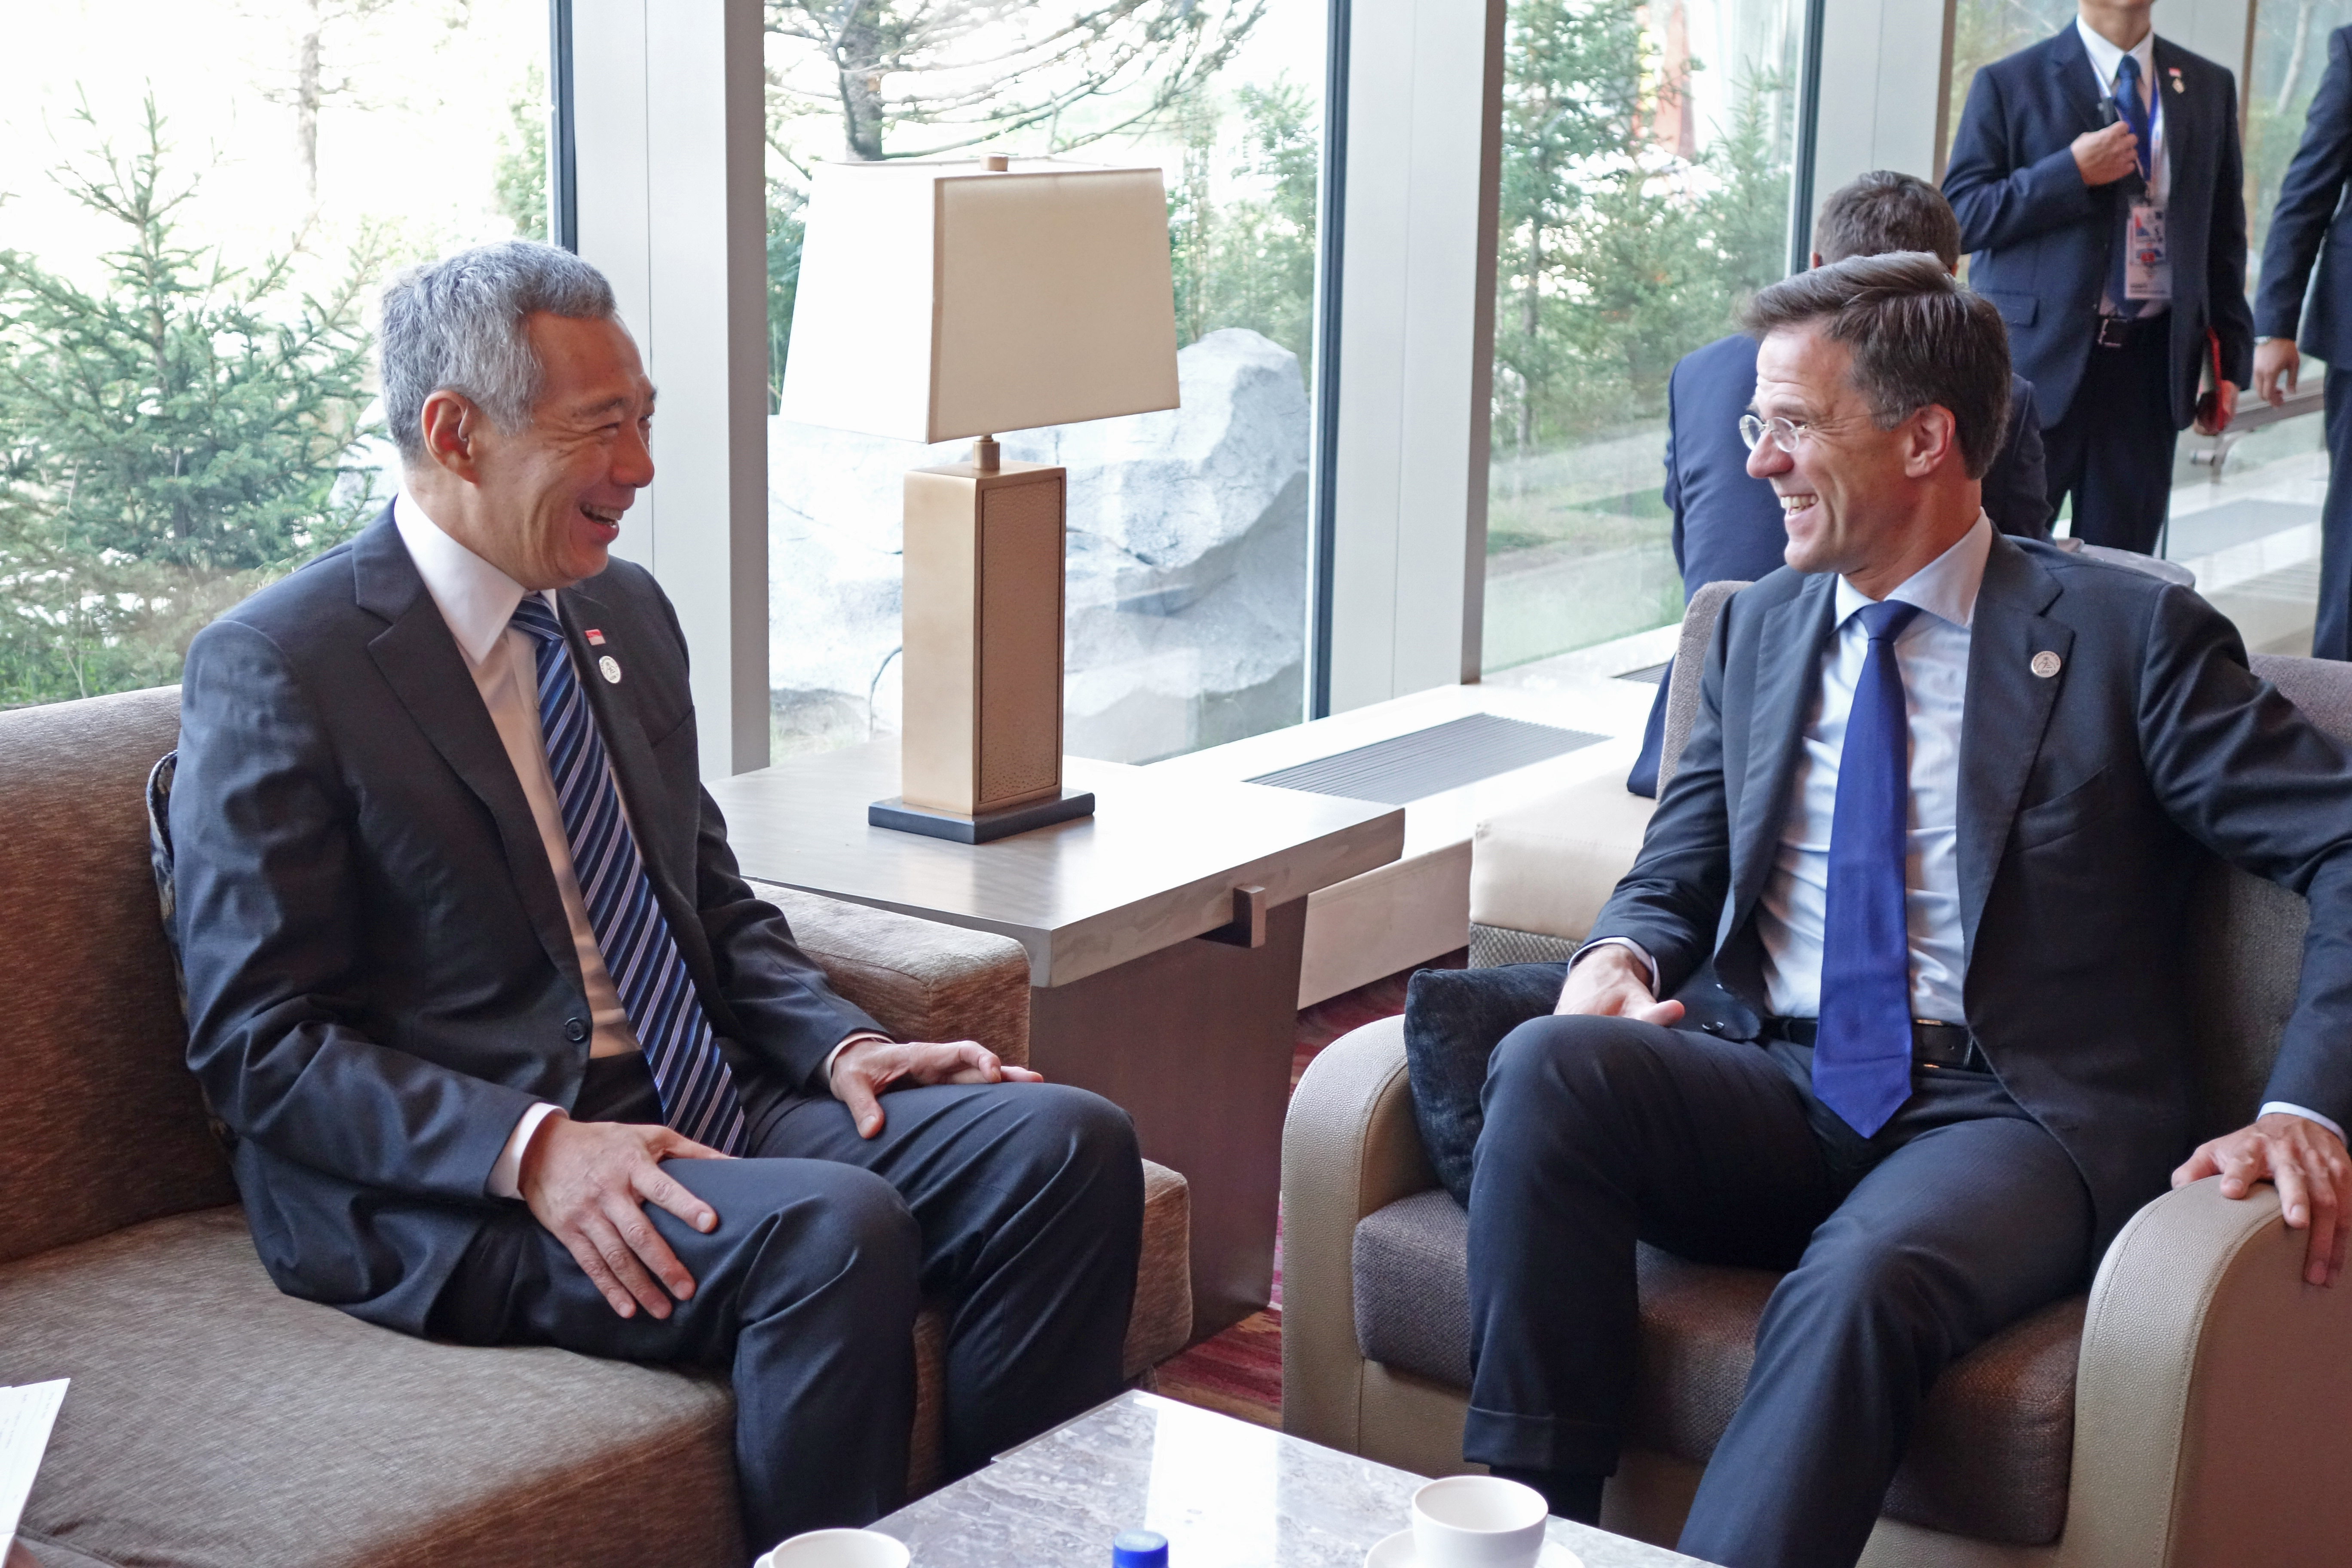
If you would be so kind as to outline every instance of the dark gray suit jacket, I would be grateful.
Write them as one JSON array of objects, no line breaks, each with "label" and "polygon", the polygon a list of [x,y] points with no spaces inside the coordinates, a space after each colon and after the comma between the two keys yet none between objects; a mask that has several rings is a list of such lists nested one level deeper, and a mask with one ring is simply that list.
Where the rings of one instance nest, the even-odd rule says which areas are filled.
[{"label": "dark gray suit jacket", "polygon": [[[492,1166],[520,1114],[534,1101],[572,1104],[588,1060],[590,1010],[551,865],[519,782],[456,643],[387,512],[360,536],[254,596],[199,634],[185,663],[180,760],[172,799],[179,931],[190,995],[189,1060],[215,1112],[235,1137],[234,1166],[260,1257],[281,1289],[417,1332],[442,1286],[497,1201],[484,1190]],[[671,606],[646,572],[616,559],[604,574],[558,595],[575,660],[595,668],[581,630],[599,628],[625,679],[583,680],[662,909],[739,1081],[810,1087],[833,1045],[874,1021],[832,994],[774,908],[755,899],[738,873],[717,807],[700,786],[684,639]]]},{"label": "dark gray suit jacket", "polygon": [[[2252,674],[2234,628],[2190,590],[1996,534],[1976,609],[1961,738],[1958,839],[1968,1020],[2008,1089],[2069,1151],[2095,1200],[2100,1248],[2189,1150],[2185,900],[2206,849],[2303,894],[2312,904],[2301,991],[2265,1094],[2352,1124],[2352,753]],[[1722,1032],[1750,1035],[1766,1005],[1754,911],[1775,856],[1823,644],[1832,630],[1835,578],[1780,570],[1727,601],[1710,648],[1699,715],[1637,859],[1591,930],[1636,940],[1656,959],[1668,994],[1702,976],[1705,964],[1738,1004]],[[2056,676],[2036,677],[2031,661],[2044,651],[2063,661]]]}]

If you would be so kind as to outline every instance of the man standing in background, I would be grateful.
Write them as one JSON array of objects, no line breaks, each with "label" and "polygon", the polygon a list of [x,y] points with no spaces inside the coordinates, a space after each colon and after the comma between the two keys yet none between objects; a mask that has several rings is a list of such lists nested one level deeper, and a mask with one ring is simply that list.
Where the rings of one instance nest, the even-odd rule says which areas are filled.
[{"label": "man standing in background", "polygon": [[2077,19],[2059,34],[1979,70],[1971,85],[1943,186],[1959,220],[1973,288],[1998,307],[2009,330],[2015,369],[2034,384],[2044,420],[2051,506],[2072,495],[2074,536],[2087,542],[2150,552],[2166,518],[2177,433],[2197,418],[2200,376],[2214,372],[2216,399],[2205,434],[2227,425],[2251,366],[2253,323],[2243,295],[2245,221],[2235,84],[2231,71],[2152,34],[2149,0],[2082,0]]},{"label": "man standing in background", "polygon": [[[2326,364],[2324,420],[2331,472],[2323,510],[2321,577],[2312,651],[2315,658],[2352,659],[2352,388],[2344,379],[2352,364],[2352,263],[2332,232],[2352,166],[2352,26],[2333,31],[2327,41],[2327,68],[2308,109],[2302,143],[2285,174],[2261,262],[2254,321],[2259,338],[2253,363],[2253,388],[2274,407],[2297,385],[2302,363],[2297,342]],[[2318,275],[2305,301],[2315,262]]]}]

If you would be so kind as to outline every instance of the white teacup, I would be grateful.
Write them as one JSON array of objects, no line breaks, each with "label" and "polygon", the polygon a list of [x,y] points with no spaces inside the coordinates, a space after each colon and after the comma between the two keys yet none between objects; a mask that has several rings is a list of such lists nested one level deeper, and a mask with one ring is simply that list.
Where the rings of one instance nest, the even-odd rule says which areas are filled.
[{"label": "white teacup", "polygon": [[908,1568],[910,1554],[907,1545],[896,1538],[878,1531],[847,1529],[826,1529],[803,1533],[785,1540],[756,1562],[752,1568]]},{"label": "white teacup", "polygon": [[1542,1550],[1549,1508],[1541,1493],[1520,1483],[1487,1476],[1459,1476],[1429,1482],[1412,1494],[1412,1524],[1416,1568],[1532,1568]]}]

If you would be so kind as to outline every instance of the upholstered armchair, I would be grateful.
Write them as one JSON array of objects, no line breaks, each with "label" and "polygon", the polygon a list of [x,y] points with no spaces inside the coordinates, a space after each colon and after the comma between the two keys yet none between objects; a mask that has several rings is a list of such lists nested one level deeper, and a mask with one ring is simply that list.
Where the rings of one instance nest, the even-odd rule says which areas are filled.
[{"label": "upholstered armchair", "polygon": [[[2352,1280],[2328,1289],[2302,1283],[2303,1234],[2285,1230],[2272,1190],[2231,1203],[2209,1180],[2160,1197],[2131,1220],[2105,1257],[2089,1291],[2018,1322],[1951,1369],[1937,1385],[1864,1561],[1875,1567],[2189,1568],[2343,1562],[2352,1544]],[[1295,1435],[1427,1474],[1457,1472],[1469,1370],[1465,1215],[1435,1182],[1413,1120],[1401,1018],[1347,1035],[1314,1060],[1292,1100],[1285,1143],[1285,1428]],[[1762,1271],[1696,1265],[1645,1248],[1642,1258],[1642,1334],[1628,1455],[1604,1497],[1604,1525],[1668,1545],[1745,1384],[1755,1325],[1776,1277]],[[1473,963],[1559,958],[1581,938],[1637,847],[1650,805],[1602,779],[1481,826],[1474,845]],[[2298,897],[2214,863],[2195,902],[2198,1120],[2200,1137],[2249,1121],[2296,988],[2306,910]],[[2352,666],[2274,657],[2254,666],[2332,732],[2352,735]],[[1696,706],[1696,669],[1726,589],[1702,592],[1686,618],[1665,751],[1668,774]]]}]

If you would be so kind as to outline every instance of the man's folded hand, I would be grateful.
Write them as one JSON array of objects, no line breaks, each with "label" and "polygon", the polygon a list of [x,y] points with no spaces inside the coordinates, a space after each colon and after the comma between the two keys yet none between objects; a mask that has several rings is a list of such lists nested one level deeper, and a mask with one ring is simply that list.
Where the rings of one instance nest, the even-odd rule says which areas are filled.
[{"label": "man's folded hand", "polygon": [[973,1041],[899,1043],[870,1037],[855,1041],[842,1048],[832,1062],[830,1089],[850,1110],[861,1137],[870,1139],[880,1133],[886,1121],[878,1098],[894,1088],[952,1083],[1041,1082],[1043,1076],[1028,1068],[1003,1064],[996,1055]]},{"label": "man's folded hand", "polygon": [[1618,1016],[1669,1026],[1679,1021],[1685,1011],[1682,1003],[1673,1000],[1658,1001],[1651,992],[1647,969],[1629,950],[1617,944],[1591,948],[1571,963],[1555,1014]]},{"label": "man's folded hand", "polygon": [[659,1161],[673,1158],[721,1159],[729,1157],[661,1125],[575,1121],[557,1111],[537,1130],[523,1156],[519,1180],[520,1193],[539,1222],[562,1243],[621,1318],[632,1317],[639,1305],[657,1320],[668,1317],[673,1301],[690,1298],[696,1283],[650,1221],[642,1205],[654,1203],[703,1233],[713,1231],[719,1217],[709,1205],[661,1171]]}]

